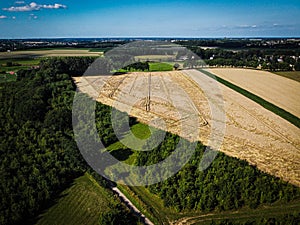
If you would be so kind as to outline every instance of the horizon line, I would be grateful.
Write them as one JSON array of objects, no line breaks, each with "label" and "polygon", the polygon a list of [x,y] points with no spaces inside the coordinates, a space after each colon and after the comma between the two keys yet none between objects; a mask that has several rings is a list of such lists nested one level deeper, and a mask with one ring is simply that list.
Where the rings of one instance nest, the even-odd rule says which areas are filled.
[{"label": "horizon line", "polygon": [[79,36],[75,37],[69,36],[63,36],[61,37],[58,36],[54,37],[0,37],[0,40],[12,40],[33,39],[94,39],[92,38],[99,39],[128,39],[133,38],[131,39],[147,38],[151,38],[172,39],[181,39],[185,38],[194,39],[231,39],[229,38],[236,39],[264,39],[271,38],[278,39],[276,38],[293,39],[300,39],[300,36]]}]

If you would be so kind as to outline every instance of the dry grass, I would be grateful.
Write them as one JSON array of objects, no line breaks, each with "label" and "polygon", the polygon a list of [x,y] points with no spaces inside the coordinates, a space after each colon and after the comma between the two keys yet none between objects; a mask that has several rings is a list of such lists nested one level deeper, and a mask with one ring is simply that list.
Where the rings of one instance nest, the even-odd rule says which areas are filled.
[{"label": "dry grass", "polygon": [[[104,80],[104,77],[92,77],[76,78],[77,85],[82,92],[87,93],[102,103],[113,106],[121,110],[127,111],[131,115],[136,117],[141,121],[166,130],[192,140],[195,138],[189,134],[184,132],[181,126],[183,124],[187,125],[189,131],[196,129],[200,129],[200,135],[195,137],[205,144],[209,144],[209,138],[212,121],[210,109],[207,99],[203,91],[196,83],[200,83],[205,87],[212,90],[216,88],[216,84],[211,78],[196,70],[164,72],[151,73],[151,97],[150,112],[146,112],[146,107],[149,83],[149,73],[135,73],[119,76],[115,76],[108,80]],[[300,129],[249,99],[219,83],[219,90],[223,93],[224,105],[227,118],[225,138],[220,150],[230,156],[246,160],[251,164],[256,166],[263,171],[276,176],[296,185],[300,187]],[[223,103],[221,96],[216,93],[213,100],[217,105]],[[160,118],[164,120],[166,124],[165,128],[159,123],[153,123],[154,118]],[[132,105],[132,108],[128,108],[127,105]],[[191,116],[196,114],[197,118]],[[195,122],[196,118],[199,122]]]},{"label": "dry grass", "polygon": [[253,70],[245,69],[236,69],[223,68],[219,69],[210,69],[209,71],[215,74],[219,77],[228,81],[270,102],[300,118],[300,106],[299,102],[300,96],[300,83],[287,78],[275,75],[269,72]]}]

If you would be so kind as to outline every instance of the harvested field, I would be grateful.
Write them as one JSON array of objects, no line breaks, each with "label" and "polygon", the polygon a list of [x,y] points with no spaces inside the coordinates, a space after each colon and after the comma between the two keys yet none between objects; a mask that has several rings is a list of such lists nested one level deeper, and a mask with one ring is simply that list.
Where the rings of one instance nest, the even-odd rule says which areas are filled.
[{"label": "harvested field", "polygon": [[135,60],[138,61],[138,60],[147,61],[147,60],[154,61],[158,61],[160,62],[166,60],[164,61],[173,60],[175,59],[175,55],[143,55],[141,56],[135,56]]},{"label": "harvested field", "polygon": [[[188,126],[190,131],[194,129],[200,129],[200,133],[196,138],[205,144],[209,144],[210,129],[213,122],[207,97],[196,83],[201,83],[209,89],[214,89],[216,85],[211,78],[196,70],[150,73],[134,73],[113,77],[107,80],[105,76],[74,78],[80,91],[88,94],[102,103],[114,106],[120,110],[126,111],[131,115],[136,117],[141,121],[193,140],[195,138],[189,133],[182,133],[182,127],[183,122]],[[230,156],[246,160],[251,164],[266,172],[296,185],[300,187],[300,129],[273,113],[247,98],[221,84],[220,89],[223,94],[225,112],[227,116],[225,138],[220,150]],[[165,127],[152,121],[156,118],[162,118],[165,122]],[[219,101],[221,97],[216,95],[214,101]],[[197,118],[198,122],[194,123]],[[150,92],[150,100],[148,98]]]},{"label": "harvested field", "polygon": [[92,56],[99,57],[99,55],[102,55],[102,52],[90,52],[87,48],[86,50],[78,49],[53,49],[49,50],[33,50],[6,52],[0,52],[0,59],[7,59],[26,58],[30,58],[49,57],[56,57],[75,56]]},{"label": "harvested field", "polygon": [[269,72],[245,69],[234,69],[223,68],[219,69],[210,69],[209,71],[217,76],[230,82],[266,100],[300,118],[300,86],[299,82],[294,81],[274,74]]}]

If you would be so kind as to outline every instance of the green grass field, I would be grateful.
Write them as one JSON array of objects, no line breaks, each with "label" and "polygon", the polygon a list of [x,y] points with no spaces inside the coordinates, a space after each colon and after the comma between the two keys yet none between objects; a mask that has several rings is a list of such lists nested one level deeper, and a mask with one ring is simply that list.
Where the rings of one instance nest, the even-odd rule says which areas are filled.
[{"label": "green grass field", "polygon": [[154,72],[159,71],[171,71],[173,70],[173,66],[167,63],[149,63],[150,69],[150,71]]},{"label": "green grass field", "polygon": [[[167,71],[171,71],[173,70],[173,66],[171,64],[167,63],[151,62],[149,64],[149,71],[152,72]],[[121,69],[116,72],[118,72],[122,73],[133,72],[140,72],[140,70],[134,70],[132,69],[129,71],[125,69]]]},{"label": "green grass field", "polygon": [[58,225],[62,224],[67,225],[74,225],[78,224],[93,225],[98,224],[100,213],[105,212],[112,210],[111,205],[118,201],[109,191],[100,186],[92,176],[86,173],[84,176],[77,178],[72,186],[64,191],[61,195],[56,204],[46,211],[44,214],[40,215],[40,219],[38,220],[37,225]]},{"label": "green grass field", "polygon": [[16,75],[12,75],[7,72],[9,72],[13,71],[14,72],[18,72],[19,70],[31,68],[31,67],[39,65],[40,59],[34,59],[26,58],[20,59],[22,58],[19,59],[0,59],[0,83],[3,82],[7,82],[16,81]]},{"label": "green grass field", "polygon": [[[142,149],[143,145],[143,142],[140,142],[136,143],[134,138],[130,135],[125,135],[122,141],[123,142],[119,141],[107,147],[107,149],[113,156],[119,160],[124,162],[130,165],[133,165],[135,161],[136,156],[135,155],[135,151],[132,150],[125,146],[123,143],[130,146],[135,146],[136,151],[137,150]],[[139,123],[134,125],[130,128],[135,137],[139,139],[144,140],[150,137],[151,136],[151,132],[146,124]],[[152,131],[155,132],[155,130]]]},{"label": "green grass field", "polygon": [[111,194],[105,189],[98,184],[89,174],[85,174],[84,176],[80,177],[75,180],[73,185],[62,193],[60,198],[57,203],[48,210],[44,214],[40,215],[40,218],[36,225],[58,225],[63,224],[65,225],[98,224],[98,220],[101,212],[105,212],[110,210],[109,204],[115,200]]},{"label": "green grass field", "polygon": [[288,71],[286,72],[275,72],[275,74],[291,79],[296,81],[300,82],[300,71]]}]

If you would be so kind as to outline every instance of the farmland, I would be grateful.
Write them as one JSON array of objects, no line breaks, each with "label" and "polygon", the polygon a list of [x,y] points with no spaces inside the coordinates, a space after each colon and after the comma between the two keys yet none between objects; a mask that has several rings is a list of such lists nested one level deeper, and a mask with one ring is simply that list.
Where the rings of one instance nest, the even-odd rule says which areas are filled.
[{"label": "farmland", "polygon": [[222,69],[210,69],[209,71],[217,75],[217,76],[245,89],[250,92],[274,104],[300,118],[300,106],[299,102],[300,92],[300,87],[299,83],[292,80],[263,71],[252,70],[238,69]]},{"label": "farmland", "polygon": [[50,208],[43,214],[39,216],[40,218],[37,223],[37,225],[63,224],[65,225],[82,224],[91,225],[98,224],[101,214],[111,212],[113,213],[114,208],[112,208],[118,204],[121,204],[121,202],[113,196],[111,192],[100,186],[94,178],[87,173],[85,175],[80,177],[76,179],[71,187],[65,190],[55,204]]},{"label": "farmland", "polygon": [[34,58],[51,57],[55,57],[76,56],[94,56],[96,57],[102,55],[102,52],[93,52],[88,49],[69,49],[65,48],[67,49],[49,49],[31,50],[19,51],[5,52],[1,52],[0,55],[0,59],[6,59],[27,58]]},{"label": "farmland", "polygon": [[19,71],[19,70],[31,68],[38,66],[41,60],[46,58],[53,57],[98,57],[102,55],[102,52],[95,50],[91,51],[90,49],[74,49],[67,48],[63,49],[44,49],[30,50],[22,51],[4,52],[0,52],[0,82],[4,82],[15,81],[17,77],[15,74],[9,74],[10,71],[15,73]]},{"label": "farmland", "polygon": [[[153,125],[184,137],[193,140],[189,133],[185,133],[179,128],[183,120],[176,111],[185,112],[190,115],[198,115],[198,123],[195,123],[194,118],[184,117],[184,121],[191,130],[196,129],[200,129],[200,134],[196,139],[207,145],[210,132],[210,125],[212,122],[209,105],[206,97],[203,92],[193,81],[207,85],[209,88],[211,84],[211,78],[200,72],[195,70],[181,71],[151,73],[151,110],[147,111],[145,107],[148,90],[148,85],[149,73],[133,73],[119,76],[115,76],[106,81],[101,77],[92,77],[76,78],[77,85],[81,91],[88,93],[99,101],[125,111],[136,117],[142,122],[147,123],[158,117],[163,119],[166,123],[165,128],[159,124],[151,124]],[[220,89],[223,94],[225,111],[227,116],[225,138],[220,150],[230,156],[236,157],[248,161],[251,165],[256,165],[259,169],[298,186],[300,185],[300,174],[298,173],[300,166],[300,151],[300,133],[299,129],[285,120],[245,97],[239,94],[225,86],[220,84]],[[99,93],[94,92],[94,90],[99,90],[99,87],[103,87]],[[133,107],[128,109],[128,105]]]},{"label": "farmland", "polygon": [[[73,185],[62,193],[56,204],[54,205],[42,215],[40,216],[41,218],[37,224],[39,225],[54,224],[58,222],[58,221],[62,224],[74,224],[78,223],[91,224],[95,224],[98,222],[101,212],[109,211],[110,209],[109,204],[112,198],[106,190],[98,185],[94,179],[89,175],[87,174],[81,177],[80,177],[75,180]],[[102,211],[99,211],[100,207]]]}]

